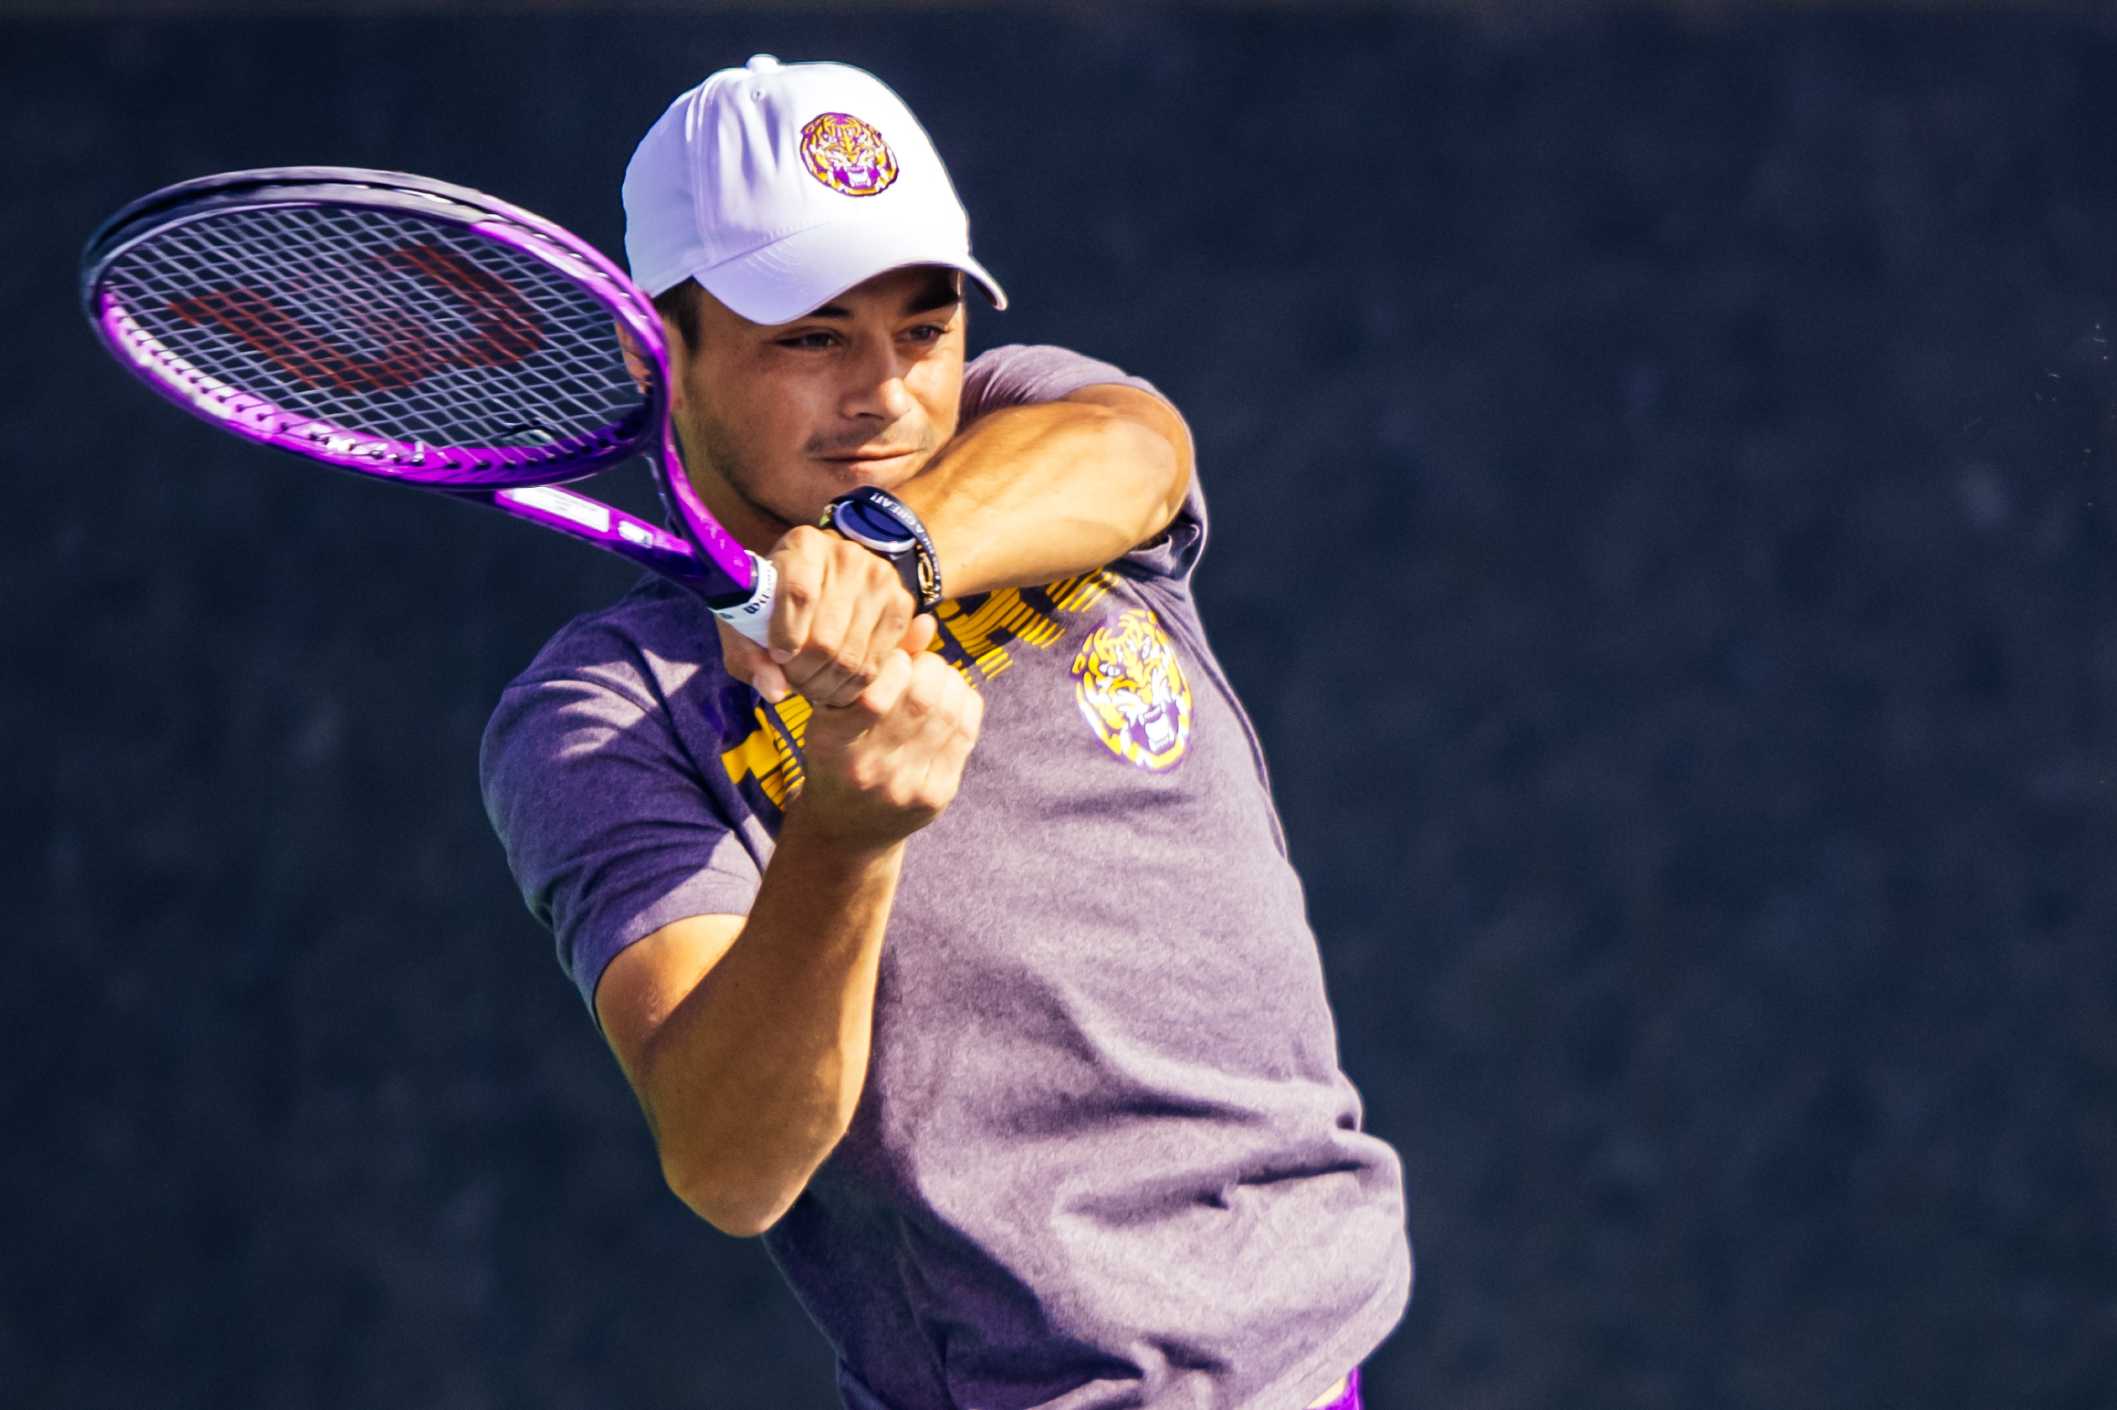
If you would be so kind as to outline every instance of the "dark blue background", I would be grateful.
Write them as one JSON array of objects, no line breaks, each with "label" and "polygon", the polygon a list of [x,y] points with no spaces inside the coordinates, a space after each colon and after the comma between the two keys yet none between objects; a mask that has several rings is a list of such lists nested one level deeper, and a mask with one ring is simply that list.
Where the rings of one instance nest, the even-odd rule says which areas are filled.
[{"label": "dark blue background", "polygon": [[1370,1366],[1373,1407],[2103,1405],[2117,1352],[2117,951],[2111,323],[2117,236],[2117,38],[2061,19],[1792,14],[1701,26],[1624,13],[1508,32],[1401,14],[1091,13],[11,23],[0,27],[0,301],[11,524],[5,584],[10,912],[0,1386],[34,1406],[828,1406],[829,1359],[756,1245],[719,1237],[666,1197],[627,1090],[514,892],[476,801],[473,751],[495,692],[563,619],[619,592],[626,571],[512,523],[306,470],[211,433],[133,387],[97,350],[72,306],[75,251],[104,213],[158,184],[228,167],[313,161],[410,169],[495,191],[619,249],[616,179],[635,139],[674,91],[755,50],[863,62],[901,89],[941,142],[1016,311],[977,318],[974,341],[1061,340],[1155,378],[1191,416],[1218,518],[1200,589],[1217,642],[1264,733],[1368,1123],[1405,1154],[1421,1280],[1411,1314]]}]

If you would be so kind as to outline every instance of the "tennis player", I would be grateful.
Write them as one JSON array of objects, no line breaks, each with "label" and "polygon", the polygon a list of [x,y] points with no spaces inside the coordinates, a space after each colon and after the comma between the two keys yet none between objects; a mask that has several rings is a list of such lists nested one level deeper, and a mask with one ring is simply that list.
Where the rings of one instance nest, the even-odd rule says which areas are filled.
[{"label": "tennis player", "polygon": [[630,270],[663,311],[672,353],[672,405],[689,473],[711,511],[780,573],[767,650],[738,639],[659,578],[564,627],[502,696],[481,751],[484,798],[515,875],[640,1099],[670,1187],[701,1217],[734,1236],[759,1236],[836,1352],[838,1385],[850,1410],[1282,1410],[1359,1404],[1357,1367],[1402,1317],[1412,1278],[1398,1156],[1361,1127],[1360,1097],[1339,1068],[1321,969],[1253,731],[1207,644],[1190,592],[1207,527],[1184,422],[1147,382],[1058,347],[999,347],[965,364],[966,287],[1004,308],[1001,287],[971,254],[966,217],[929,138],[897,95],[862,70],[757,57],[679,96],[641,141],[623,181]]}]

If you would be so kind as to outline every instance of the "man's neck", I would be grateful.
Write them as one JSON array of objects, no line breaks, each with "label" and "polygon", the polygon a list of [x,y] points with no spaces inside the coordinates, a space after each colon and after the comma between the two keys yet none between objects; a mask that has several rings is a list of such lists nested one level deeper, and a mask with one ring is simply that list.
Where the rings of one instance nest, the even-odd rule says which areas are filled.
[{"label": "man's neck", "polygon": [[794,524],[746,494],[731,481],[708,468],[698,473],[683,471],[708,511],[729,535],[751,552],[764,556]]}]

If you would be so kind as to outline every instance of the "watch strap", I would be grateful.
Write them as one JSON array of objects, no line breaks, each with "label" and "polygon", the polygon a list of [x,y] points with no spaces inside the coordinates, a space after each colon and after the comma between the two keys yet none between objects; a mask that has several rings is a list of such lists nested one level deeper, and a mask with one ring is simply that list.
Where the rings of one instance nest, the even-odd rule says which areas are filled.
[{"label": "watch strap", "polygon": [[[892,561],[921,613],[933,610],[943,597],[937,556],[930,535],[916,513],[895,496],[874,486],[862,486],[832,500],[819,521],[819,527],[830,529]],[[902,532],[892,535],[879,534],[872,522],[876,515]]]}]

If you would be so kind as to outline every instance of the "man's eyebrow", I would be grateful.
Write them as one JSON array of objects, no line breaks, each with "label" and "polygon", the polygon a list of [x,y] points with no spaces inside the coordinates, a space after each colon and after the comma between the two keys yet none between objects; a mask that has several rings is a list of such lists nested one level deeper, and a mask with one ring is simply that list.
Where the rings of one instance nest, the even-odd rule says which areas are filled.
[{"label": "man's eyebrow", "polygon": [[[962,302],[962,293],[953,279],[946,279],[924,287],[912,295],[900,316],[912,316],[952,307]],[[819,307],[806,316],[811,318],[846,319],[852,317],[850,310],[838,304],[827,304]]]},{"label": "man's eyebrow", "polygon": [[918,297],[904,311],[906,316],[937,311],[954,306],[962,302],[960,289],[948,283],[933,287]]}]

